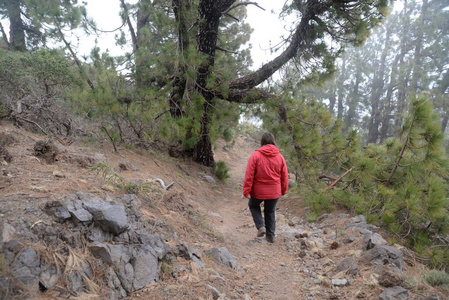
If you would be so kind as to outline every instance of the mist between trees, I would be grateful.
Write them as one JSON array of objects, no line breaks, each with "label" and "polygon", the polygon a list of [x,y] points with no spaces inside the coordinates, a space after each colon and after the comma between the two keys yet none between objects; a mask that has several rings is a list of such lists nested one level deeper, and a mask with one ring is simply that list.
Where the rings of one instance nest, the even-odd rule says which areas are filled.
[{"label": "mist between trees", "polygon": [[[275,134],[292,173],[299,184],[292,194],[297,194],[313,208],[316,214],[341,207],[366,215],[371,222],[383,223],[398,240],[416,251],[416,256],[435,267],[446,268],[449,264],[447,178],[448,164],[445,135],[448,119],[449,55],[449,11],[445,0],[401,1],[401,9],[391,13],[392,1],[311,0],[287,1],[281,16],[294,20],[275,52],[277,56],[258,69],[251,70],[252,59],[248,43],[252,27],[246,20],[246,8],[257,3],[231,0],[155,1],[143,0],[130,4],[123,0],[107,3],[120,6],[123,23],[116,31],[117,44],[133,48],[131,52],[113,57],[98,43],[87,57],[80,57],[70,37],[79,28],[90,34],[98,33],[94,20],[88,19],[85,7],[75,1],[0,0],[1,31],[0,52],[0,117],[28,129],[61,139],[92,141],[106,138],[118,151],[118,145],[156,149],[187,157],[206,166],[214,166],[213,143],[221,137],[229,141],[242,132],[254,134],[268,129]],[[239,121],[241,115],[262,120],[260,127]],[[271,79],[277,71],[280,78]]]}]

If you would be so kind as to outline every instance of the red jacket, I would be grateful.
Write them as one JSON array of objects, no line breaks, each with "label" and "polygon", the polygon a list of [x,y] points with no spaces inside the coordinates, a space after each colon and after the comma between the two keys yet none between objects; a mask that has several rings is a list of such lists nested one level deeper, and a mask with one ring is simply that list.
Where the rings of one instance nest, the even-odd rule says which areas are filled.
[{"label": "red jacket", "polygon": [[278,199],[281,195],[285,195],[288,189],[288,172],[285,160],[277,147],[273,145],[266,145],[253,152],[247,164],[243,188],[243,195],[246,197],[252,196],[254,198],[262,200],[273,199]]}]

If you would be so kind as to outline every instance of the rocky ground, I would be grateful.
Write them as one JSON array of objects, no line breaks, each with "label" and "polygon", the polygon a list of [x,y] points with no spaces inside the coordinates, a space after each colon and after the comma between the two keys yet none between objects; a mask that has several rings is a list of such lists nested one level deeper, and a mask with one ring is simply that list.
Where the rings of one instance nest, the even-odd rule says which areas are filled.
[{"label": "rocky ground", "polygon": [[33,134],[7,124],[0,124],[0,153],[2,160],[0,179],[0,298],[7,299],[177,299],[449,299],[448,291],[430,286],[421,277],[427,270],[408,249],[390,243],[388,235],[375,225],[367,224],[363,216],[357,216],[341,211],[323,215],[311,223],[306,220],[307,209],[293,193],[279,200],[277,215],[277,240],[274,245],[255,237],[256,232],[245,200],[241,196],[242,183],[246,162],[253,151],[258,148],[257,141],[240,135],[233,144],[220,143],[215,150],[216,159],[225,161],[232,177],[225,183],[214,179],[209,169],[180,158],[173,158],[157,150],[139,151],[122,148],[115,154],[106,142],[98,144],[69,143]]}]

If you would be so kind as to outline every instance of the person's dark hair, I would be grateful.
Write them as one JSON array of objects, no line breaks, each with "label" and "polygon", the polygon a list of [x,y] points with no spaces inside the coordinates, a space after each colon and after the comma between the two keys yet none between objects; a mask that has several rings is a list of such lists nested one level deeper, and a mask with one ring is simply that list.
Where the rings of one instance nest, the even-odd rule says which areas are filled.
[{"label": "person's dark hair", "polygon": [[268,144],[276,145],[275,140],[275,139],[272,133],[268,132],[266,132],[262,135],[261,140],[261,146],[264,146]]}]

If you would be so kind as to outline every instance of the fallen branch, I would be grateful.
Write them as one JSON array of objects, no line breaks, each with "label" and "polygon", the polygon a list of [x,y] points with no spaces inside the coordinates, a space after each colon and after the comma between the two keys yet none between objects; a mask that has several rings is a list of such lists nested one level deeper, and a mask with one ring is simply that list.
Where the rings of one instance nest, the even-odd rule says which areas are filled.
[{"label": "fallen branch", "polygon": [[326,187],[325,191],[329,190],[331,188],[337,183],[345,176],[351,172],[353,168],[352,166],[351,168],[344,173],[335,180],[332,184],[327,187]]},{"label": "fallen branch", "polygon": [[163,180],[159,178],[154,178],[156,179],[152,179],[154,180],[152,181],[159,182],[161,186],[164,190],[168,190],[169,189],[173,186],[174,182],[173,182],[170,184],[166,186]]}]

